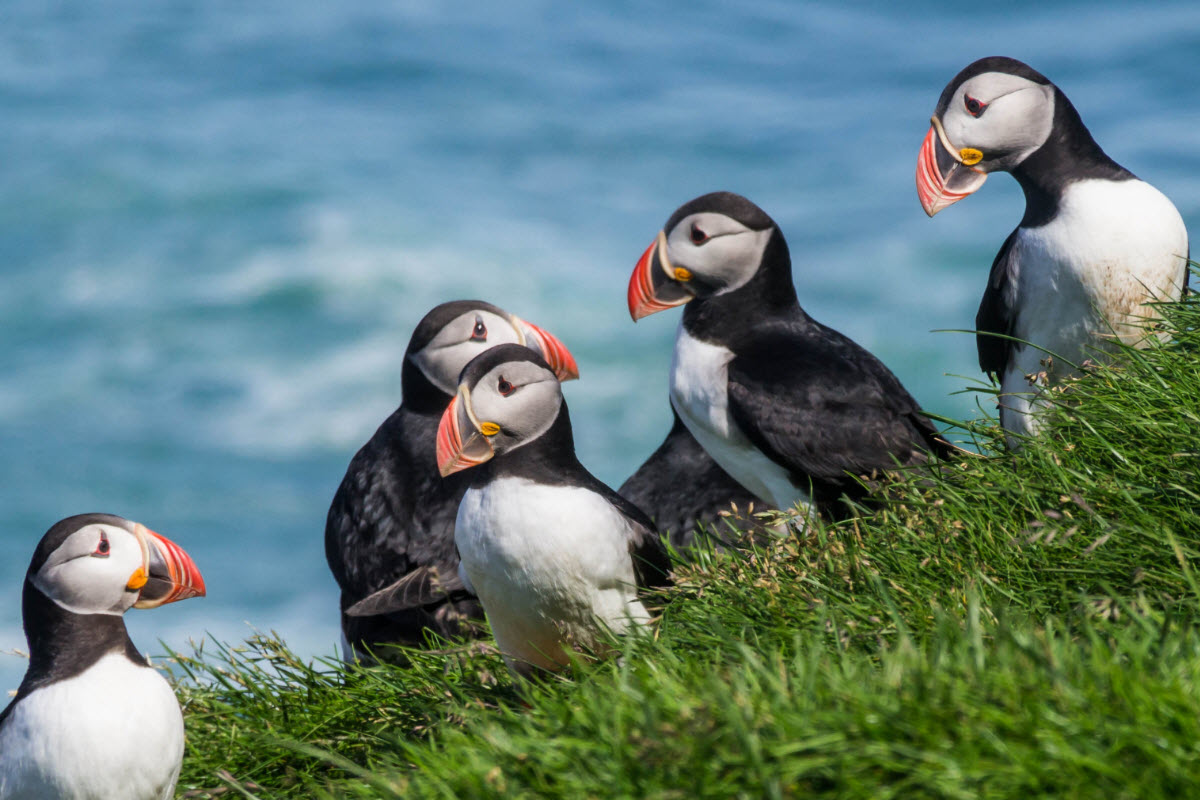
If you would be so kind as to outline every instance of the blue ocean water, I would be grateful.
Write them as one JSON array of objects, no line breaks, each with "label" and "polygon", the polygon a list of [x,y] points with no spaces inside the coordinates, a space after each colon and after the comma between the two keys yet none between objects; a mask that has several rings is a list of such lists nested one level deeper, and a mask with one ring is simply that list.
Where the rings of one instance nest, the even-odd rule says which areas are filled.
[{"label": "blue ocean water", "polygon": [[[1193,232],[1200,217],[1200,8],[1196,3],[1032,2],[970,7],[940,3],[757,3],[746,9],[710,2],[613,3],[260,2],[63,4],[7,0],[0,25],[0,540],[0,652],[21,647],[20,582],[36,540],[59,517],[94,509],[122,514],[170,536],[192,553],[207,579],[210,597],[127,617],[135,640],[149,653],[209,634],[227,640],[273,628],[304,654],[332,654],[337,637],[336,591],[323,560],[325,510],[351,456],[399,401],[400,360],[412,327],[432,304],[459,297],[485,297],[557,333],[577,355],[583,378],[566,387],[581,458],[600,478],[617,485],[657,446],[668,425],[666,374],[677,312],[631,324],[624,289],[634,262],[675,207],[702,192],[726,188],[748,195],[775,217],[789,239],[801,301],[808,311],[879,354],[929,410],[961,418],[976,413],[974,396],[954,394],[979,376],[971,337],[932,330],[970,327],[992,257],[1022,213],[1021,193],[1006,175],[932,221],[921,212],[912,182],[916,156],[939,92],[962,65],[987,54],[1025,59],[1063,87],[1110,155],[1173,197]],[[15,688],[25,665],[19,656],[0,655],[0,688]]]}]

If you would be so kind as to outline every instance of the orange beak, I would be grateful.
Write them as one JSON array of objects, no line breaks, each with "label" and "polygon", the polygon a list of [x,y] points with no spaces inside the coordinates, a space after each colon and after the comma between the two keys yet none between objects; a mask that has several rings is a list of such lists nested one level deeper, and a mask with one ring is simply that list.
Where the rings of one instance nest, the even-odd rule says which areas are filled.
[{"label": "orange beak", "polygon": [[206,590],[204,580],[191,557],[183,549],[167,538],[139,524],[136,529],[146,548],[147,566],[143,576],[145,581],[141,589],[139,599],[135,604],[136,608],[153,608],[188,598],[205,596]]},{"label": "orange beak", "polygon": [[637,263],[630,279],[627,292],[627,301],[630,314],[635,322],[644,317],[689,302],[695,296],[681,284],[667,258],[666,235],[661,230],[656,239],[646,250]]},{"label": "orange beak", "polygon": [[579,369],[573,356],[560,340],[542,328],[519,318],[513,317],[518,329],[524,333],[526,346],[538,350],[561,382],[579,378]]},{"label": "orange beak", "polygon": [[921,204],[928,216],[932,217],[939,211],[957,202],[980,188],[987,178],[987,173],[975,167],[964,164],[955,152],[951,150],[940,128],[940,123],[935,116],[932,125],[923,142],[919,153],[916,171],[916,187]]},{"label": "orange beak", "polygon": [[439,423],[436,439],[436,455],[439,472],[443,477],[481,464],[494,457],[494,451],[490,442],[479,429],[470,410],[470,401],[465,388],[461,387],[443,414]]}]

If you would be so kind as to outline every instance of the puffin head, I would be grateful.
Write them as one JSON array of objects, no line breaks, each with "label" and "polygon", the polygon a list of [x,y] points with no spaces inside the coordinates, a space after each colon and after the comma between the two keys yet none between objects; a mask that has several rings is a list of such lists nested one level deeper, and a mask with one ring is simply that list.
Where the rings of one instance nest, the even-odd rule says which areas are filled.
[{"label": "puffin head", "polygon": [[[629,311],[634,321],[651,314],[698,299],[729,293],[746,285],[764,266],[764,256],[777,228],[773,220],[760,208],[744,197],[730,192],[714,192],[694,199],[677,209],[639,260],[630,278],[627,295]],[[790,285],[790,268],[786,277]]]},{"label": "puffin head", "polygon": [[140,524],[113,515],[92,513],[62,519],[48,530],[36,549],[27,574],[27,581],[58,606],[73,613],[121,615],[130,608],[151,608],[184,599],[205,595],[205,582],[191,557],[173,542]]},{"label": "puffin head", "polygon": [[474,358],[462,372],[456,394],[442,415],[437,434],[437,464],[443,477],[483,463],[496,456],[512,451],[540,437],[554,424],[564,403],[556,373],[541,356],[527,348],[510,344],[495,347]]},{"label": "puffin head", "polygon": [[496,345],[511,344],[523,346],[543,357],[560,381],[578,378],[579,372],[574,358],[561,341],[543,329],[486,302],[475,300],[460,300],[441,304],[426,314],[412,335],[404,361],[415,367],[426,380],[446,396],[454,395],[462,369],[475,357]]},{"label": "puffin head", "polygon": [[1053,84],[1043,75],[1022,62],[1006,57],[990,57],[976,61],[962,70],[943,90],[931,120],[931,127],[920,149],[916,172],[917,191],[924,210],[930,216],[979,189],[991,171],[1011,171],[1042,146],[1050,136],[1054,124],[1057,93]]}]

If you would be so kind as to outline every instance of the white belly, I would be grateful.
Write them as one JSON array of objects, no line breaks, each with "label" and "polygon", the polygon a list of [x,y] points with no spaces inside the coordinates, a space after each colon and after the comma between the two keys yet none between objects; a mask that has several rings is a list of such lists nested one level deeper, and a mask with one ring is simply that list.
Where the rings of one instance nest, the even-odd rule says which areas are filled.
[{"label": "white belly", "polygon": [[628,550],[627,521],[606,499],[588,490],[563,486],[545,486],[522,479],[510,478],[493,481],[482,489],[468,489],[459,507],[454,534],[464,576],[481,600],[499,647],[510,665],[520,672],[522,662],[553,670],[570,662],[563,647],[577,645],[603,650],[606,628],[615,633],[624,632],[631,623],[645,624],[650,616],[637,597],[632,558]]},{"label": "white belly", "polygon": [[809,494],[792,483],[789,471],[766,456],[744,435],[730,416],[728,401],[728,365],[734,354],[725,347],[700,341],[689,334],[680,323],[672,358],[670,395],[673,406],[688,429],[709,455],[731,476],[750,492],[776,508],[786,510],[798,505],[806,512],[812,508]]},{"label": "white belly", "polygon": [[123,653],[107,655],[81,675],[35,690],[15,707],[0,731],[0,799],[9,800],[159,800],[172,797],[185,745],[181,710],[168,682],[155,670],[134,665]]},{"label": "white belly", "polygon": [[1140,326],[1156,316],[1150,301],[1179,299],[1184,280],[1188,247],[1186,230],[1177,209],[1157,189],[1141,181],[1118,182],[1091,180],[1072,185],[1065,193],[1059,215],[1046,226],[1020,231],[1014,243],[1012,257],[1016,259],[1016,323],[1012,334],[1058,356],[1051,356],[1036,347],[1018,347],[1001,382],[1003,391],[1017,396],[1002,399],[1002,417],[1005,429],[1032,434],[1038,428],[1031,414],[1040,404],[1026,375],[1043,375],[1047,386],[1077,373],[1070,365],[1101,357],[1115,339],[1136,346],[1147,338]]}]

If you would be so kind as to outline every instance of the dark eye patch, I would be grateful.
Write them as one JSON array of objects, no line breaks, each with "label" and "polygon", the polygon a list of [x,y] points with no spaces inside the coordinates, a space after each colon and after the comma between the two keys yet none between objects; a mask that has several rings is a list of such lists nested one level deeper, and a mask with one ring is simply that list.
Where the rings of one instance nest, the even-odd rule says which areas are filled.
[{"label": "dark eye patch", "polygon": [[111,546],[105,531],[100,531],[100,539],[95,549],[91,555],[94,557],[103,558],[109,557],[111,550]]}]

